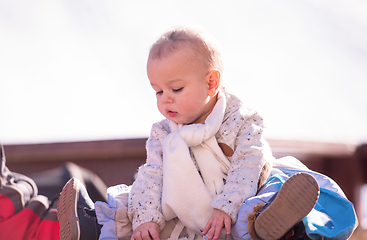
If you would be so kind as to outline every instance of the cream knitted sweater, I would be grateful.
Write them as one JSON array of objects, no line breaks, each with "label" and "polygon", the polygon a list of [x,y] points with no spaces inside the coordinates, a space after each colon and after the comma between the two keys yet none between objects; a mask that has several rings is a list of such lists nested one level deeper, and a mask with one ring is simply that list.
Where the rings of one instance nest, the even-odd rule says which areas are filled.
[{"label": "cream knitted sweater", "polygon": [[[215,137],[221,146],[226,146],[223,150],[231,163],[226,182],[222,190],[212,200],[212,207],[226,212],[232,218],[232,223],[236,222],[239,209],[243,201],[256,194],[259,175],[264,164],[272,159],[272,154],[270,149],[262,134],[264,128],[262,117],[255,111],[249,108],[244,107],[241,101],[232,94],[226,93],[227,104],[223,122]],[[153,125],[150,136],[147,142],[147,162],[139,170],[138,176],[132,187],[129,197],[128,212],[128,216],[133,225],[133,229],[146,222],[156,222],[162,231],[165,224],[165,220],[162,211],[163,158],[163,152],[162,148],[165,137],[171,132],[167,119]],[[194,156],[192,157],[195,162]]]}]

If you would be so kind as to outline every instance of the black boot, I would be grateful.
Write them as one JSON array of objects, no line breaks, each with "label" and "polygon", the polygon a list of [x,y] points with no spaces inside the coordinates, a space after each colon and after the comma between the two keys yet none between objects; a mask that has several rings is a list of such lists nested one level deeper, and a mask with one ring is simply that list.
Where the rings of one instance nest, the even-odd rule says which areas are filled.
[{"label": "black boot", "polygon": [[98,240],[100,235],[101,225],[98,224],[97,219],[94,208],[94,204],[90,198],[88,194],[84,185],[76,178],[71,178],[68,182],[64,187],[60,195],[59,201],[57,207],[58,213],[57,213],[60,225],[60,240]]},{"label": "black boot", "polygon": [[255,233],[261,240],[288,239],[302,239],[305,234],[302,230],[303,223],[300,223],[303,218],[312,210],[318,200],[319,192],[319,186],[315,178],[311,175],[307,173],[297,173],[288,179],[282,186],[276,195],[275,194],[256,215],[254,226]]}]

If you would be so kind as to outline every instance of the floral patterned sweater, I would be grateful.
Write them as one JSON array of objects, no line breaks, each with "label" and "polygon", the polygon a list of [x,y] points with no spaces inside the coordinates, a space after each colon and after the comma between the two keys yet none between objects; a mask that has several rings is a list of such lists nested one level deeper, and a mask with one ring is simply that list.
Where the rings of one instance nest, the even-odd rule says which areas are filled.
[{"label": "floral patterned sweater", "polygon": [[[242,102],[235,96],[229,93],[225,93],[227,101],[226,109],[222,125],[215,136],[219,145],[231,163],[227,178],[222,191],[215,196],[212,201],[212,207],[226,212],[231,218],[234,224],[237,220],[237,214],[242,203],[247,199],[255,195],[257,190],[259,175],[264,164],[272,158],[272,154],[269,146],[263,137],[263,131],[264,127],[262,117],[254,110],[243,106]],[[171,132],[169,126],[169,120],[166,119],[153,125],[150,136],[147,142],[147,160],[145,164],[139,168],[138,176],[132,187],[129,197],[128,208],[128,215],[134,230],[140,225],[147,222],[156,222],[162,230],[165,225],[165,219],[162,213],[162,208],[161,204],[162,198],[163,170],[163,150],[162,148],[165,137]],[[192,154],[192,158],[195,163],[195,158]]]}]

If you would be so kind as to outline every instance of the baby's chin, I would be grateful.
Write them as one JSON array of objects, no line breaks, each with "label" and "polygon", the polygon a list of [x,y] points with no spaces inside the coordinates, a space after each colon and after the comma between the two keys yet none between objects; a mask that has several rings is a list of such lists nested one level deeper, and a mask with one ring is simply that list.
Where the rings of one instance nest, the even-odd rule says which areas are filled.
[{"label": "baby's chin", "polygon": [[164,114],[164,117],[176,123],[177,124],[187,125],[194,124],[199,124],[201,123],[197,122],[197,119],[182,119],[182,118],[180,119],[177,115],[176,113],[174,117],[170,116],[168,115],[170,114]]},{"label": "baby's chin", "polygon": [[176,118],[166,117],[168,119],[176,123],[177,124],[187,125],[192,124],[187,122],[188,121],[183,121]]}]

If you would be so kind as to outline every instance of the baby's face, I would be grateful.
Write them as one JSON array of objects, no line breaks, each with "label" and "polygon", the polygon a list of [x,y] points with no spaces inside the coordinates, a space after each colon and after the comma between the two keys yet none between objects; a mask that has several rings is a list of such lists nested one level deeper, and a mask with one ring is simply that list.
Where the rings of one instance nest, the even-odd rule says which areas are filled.
[{"label": "baby's face", "polygon": [[194,57],[193,52],[189,49],[183,49],[177,51],[159,59],[149,59],[147,66],[148,77],[153,88],[156,92],[158,110],[168,119],[172,120],[177,123],[181,124],[202,123],[210,113],[213,107],[210,103],[208,80],[209,82],[209,69],[200,61]]}]

